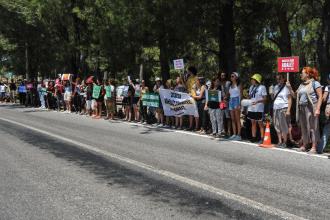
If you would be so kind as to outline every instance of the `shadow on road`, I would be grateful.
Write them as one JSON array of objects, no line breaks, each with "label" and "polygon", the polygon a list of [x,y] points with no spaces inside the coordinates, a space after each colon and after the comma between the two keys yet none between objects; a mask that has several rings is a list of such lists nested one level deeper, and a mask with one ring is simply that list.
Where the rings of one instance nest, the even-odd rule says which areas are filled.
[{"label": "shadow on road", "polygon": [[179,208],[191,215],[191,218],[203,217],[216,218],[225,215],[227,219],[259,219],[256,214],[247,214],[239,210],[229,207],[230,202],[220,200],[212,197],[212,195],[206,195],[195,190],[186,189],[182,186],[171,182],[153,174],[137,171],[135,167],[128,167],[104,157],[81,149],[73,144],[69,144],[51,137],[37,133],[33,131],[16,126],[5,122],[0,122],[5,126],[2,126],[4,131],[19,138],[21,140],[48,152],[54,155],[58,158],[64,159],[75,165],[87,170],[95,176],[97,180],[108,185],[128,189],[139,195],[147,197],[156,203],[164,203],[168,204],[174,208]]}]

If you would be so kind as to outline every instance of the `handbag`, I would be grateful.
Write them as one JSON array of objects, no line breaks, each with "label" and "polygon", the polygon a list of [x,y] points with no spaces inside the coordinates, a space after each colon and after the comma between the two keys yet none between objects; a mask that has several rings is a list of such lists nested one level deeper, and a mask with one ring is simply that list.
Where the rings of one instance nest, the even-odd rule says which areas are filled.
[{"label": "handbag", "polygon": [[227,107],[227,103],[225,101],[221,101],[219,104],[219,106],[221,110],[225,110]]}]

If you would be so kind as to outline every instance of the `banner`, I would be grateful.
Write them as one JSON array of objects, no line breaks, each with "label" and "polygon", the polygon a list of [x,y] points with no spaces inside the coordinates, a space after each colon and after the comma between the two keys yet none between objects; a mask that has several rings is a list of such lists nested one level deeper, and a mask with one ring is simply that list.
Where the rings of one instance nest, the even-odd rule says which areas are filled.
[{"label": "banner", "polygon": [[95,84],[94,83],[93,90],[92,98],[97,99],[99,98],[101,91],[101,89],[102,87]]},{"label": "banner", "polygon": [[105,86],[106,96],[109,100],[111,97],[111,92],[112,92],[111,90],[111,86]]},{"label": "banner", "polygon": [[198,112],[197,107],[195,101],[189,94],[173,91],[174,90],[161,89],[160,92],[160,97],[162,102],[164,113],[167,116],[175,116],[188,115],[192,115],[196,117],[198,117]]},{"label": "banner", "polygon": [[278,72],[299,72],[299,57],[297,56],[293,57],[278,57]]},{"label": "banner", "polygon": [[215,90],[205,90],[205,96],[207,101],[220,102],[221,102],[221,91]]},{"label": "banner", "polygon": [[142,100],[142,105],[145,106],[154,107],[158,108],[159,106],[159,95],[155,93],[145,93],[144,95],[143,93]]}]

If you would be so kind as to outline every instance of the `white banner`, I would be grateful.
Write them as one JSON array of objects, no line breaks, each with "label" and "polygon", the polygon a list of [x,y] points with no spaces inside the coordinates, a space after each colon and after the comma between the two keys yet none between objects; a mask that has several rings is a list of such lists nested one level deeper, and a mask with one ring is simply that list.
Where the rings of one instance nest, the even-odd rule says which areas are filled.
[{"label": "white banner", "polygon": [[165,116],[173,116],[192,115],[198,118],[198,112],[197,107],[195,101],[189,94],[185,93],[178,92],[171,90],[164,89],[160,89],[160,96]]}]

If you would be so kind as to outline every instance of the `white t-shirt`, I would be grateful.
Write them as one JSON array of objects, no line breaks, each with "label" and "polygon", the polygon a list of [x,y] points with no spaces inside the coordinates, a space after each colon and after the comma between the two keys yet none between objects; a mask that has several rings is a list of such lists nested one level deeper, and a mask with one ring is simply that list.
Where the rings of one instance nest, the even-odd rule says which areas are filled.
[{"label": "white t-shirt", "polygon": [[6,92],[6,86],[4,85],[0,85],[0,92],[2,93]]},{"label": "white t-shirt", "polygon": [[[268,95],[267,94],[266,87],[263,85],[259,85],[253,86],[252,84],[249,89],[249,95],[252,102],[263,100],[263,97]],[[252,105],[248,107],[248,111],[253,112],[264,112],[264,103],[262,102],[261,104],[261,102],[254,105]]]},{"label": "white t-shirt", "polygon": [[[111,95],[113,95],[115,91],[115,87],[113,85],[109,85],[111,89],[110,90],[111,91]],[[107,95],[105,93],[104,98],[106,100],[107,99]],[[112,97],[114,97],[112,96]]]},{"label": "white t-shirt", "polygon": [[230,98],[240,97],[240,88],[239,86],[235,86],[235,87],[230,86],[229,89]]},{"label": "white t-shirt", "polygon": [[[286,85],[281,91],[280,90],[282,86],[283,85],[276,85],[274,88],[274,97],[277,93],[278,94],[273,104],[273,108],[274,110],[279,109],[287,108],[288,106],[288,97],[290,93],[290,92]],[[280,92],[278,95],[279,90]]]}]

